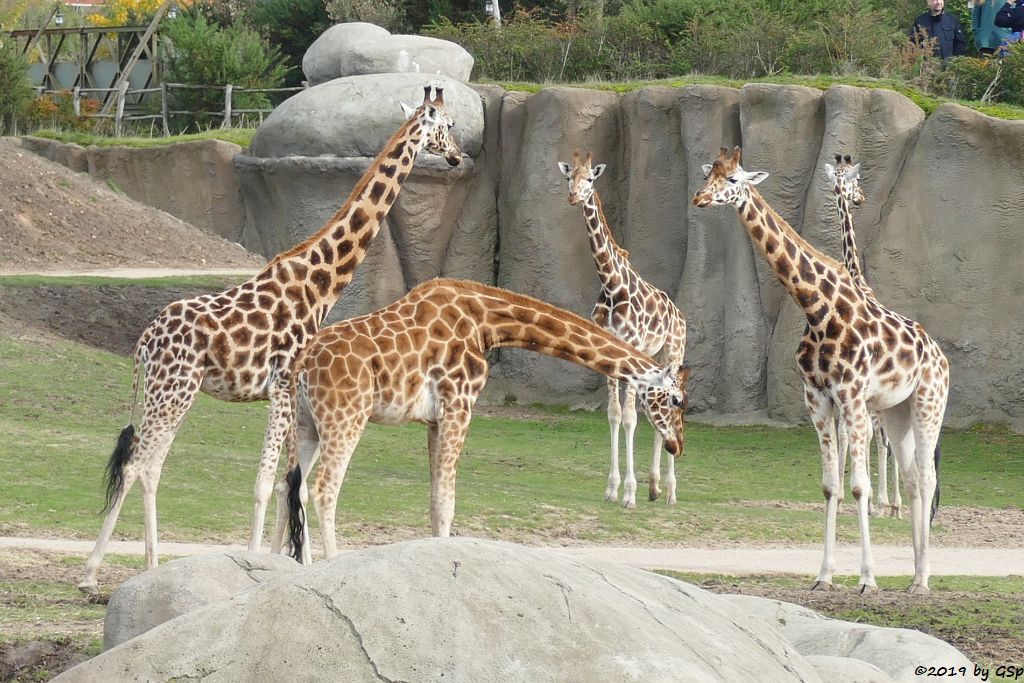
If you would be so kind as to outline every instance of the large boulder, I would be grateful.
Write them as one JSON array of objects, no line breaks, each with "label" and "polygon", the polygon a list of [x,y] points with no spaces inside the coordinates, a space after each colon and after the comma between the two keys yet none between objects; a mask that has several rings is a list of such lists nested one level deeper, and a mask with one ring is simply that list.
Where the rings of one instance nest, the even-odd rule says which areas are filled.
[{"label": "large boulder", "polygon": [[[848,665],[833,660],[856,660],[879,669],[893,681],[916,681],[921,678],[914,671],[923,664],[941,665],[953,669],[964,667],[967,672],[974,672],[974,664],[959,651],[943,641],[915,630],[879,627],[830,619],[804,607],[776,600],[752,596],[730,595],[722,598],[780,632],[804,656],[830,658],[825,660],[817,659],[813,662],[820,670]],[[853,680],[849,678],[836,676],[829,680]],[[886,680],[876,677],[865,680]],[[968,675],[966,680],[978,680]]]},{"label": "large boulder", "polygon": [[[483,155],[484,95],[447,77],[396,73],[337,79],[306,90],[285,102],[262,124],[247,153],[234,159],[247,207],[244,243],[270,258],[320,229],[345,202],[348,194],[405,119],[399,102],[419,106],[425,85],[443,86],[446,109],[455,123],[453,133],[466,157],[456,169],[431,154],[421,154],[374,242],[330,320],[371,312],[392,302],[421,281],[444,274],[474,276],[490,283],[497,221],[493,195],[496,155]],[[494,92],[489,107],[496,109]],[[466,251],[475,262],[467,263]]]},{"label": "large boulder", "polygon": [[405,35],[392,35],[387,30],[372,24],[355,22],[335,25],[323,33],[308,49],[303,58],[303,71],[310,85],[316,85],[341,77],[404,72],[426,74],[439,74],[461,81],[469,81],[474,59],[464,48],[453,42],[425,36]]},{"label": "large boulder", "polygon": [[234,597],[171,621],[70,670],[56,681],[163,680],[208,676],[215,680],[369,680],[562,681],[821,681],[818,673],[773,628],[706,591],[660,575],[605,562],[580,560],[555,551],[473,539],[426,539],[352,552],[245,590]]},{"label": "large boulder", "polygon": [[194,611],[204,606],[225,600],[246,589],[300,567],[294,560],[287,556],[243,551],[226,552],[178,559],[132,577],[120,586],[110,598],[104,622],[104,650],[110,649],[178,616]]}]

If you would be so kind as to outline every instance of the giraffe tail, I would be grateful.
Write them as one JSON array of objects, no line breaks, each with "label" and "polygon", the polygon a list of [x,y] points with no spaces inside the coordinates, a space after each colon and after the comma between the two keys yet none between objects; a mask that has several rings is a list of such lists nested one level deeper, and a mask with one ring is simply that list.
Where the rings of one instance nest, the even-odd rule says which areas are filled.
[{"label": "giraffe tail", "polygon": [[935,488],[930,513],[930,527],[933,523],[939,508],[940,492],[940,472],[941,448],[937,443],[934,453],[934,462],[936,478]]},{"label": "giraffe tail", "polygon": [[101,513],[109,511],[114,502],[121,494],[124,484],[124,468],[130,459],[132,453],[131,449],[135,434],[135,427],[130,423],[121,431],[114,450],[107,464],[105,473],[106,489],[106,497],[105,506]]},{"label": "giraffe tail", "polygon": [[304,540],[305,514],[301,499],[300,491],[302,483],[301,466],[297,463],[286,475],[286,482],[288,486],[287,500],[289,517],[289,541],[292,549],[291,556],[297,561],[301,563]]}]

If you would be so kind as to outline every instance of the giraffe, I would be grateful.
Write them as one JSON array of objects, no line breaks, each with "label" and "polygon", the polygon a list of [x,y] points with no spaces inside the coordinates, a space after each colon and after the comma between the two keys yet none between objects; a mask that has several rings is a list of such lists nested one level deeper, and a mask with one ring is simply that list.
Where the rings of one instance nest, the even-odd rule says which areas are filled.
[{"label": "giraffe", "polygon": [[[835,154],[836,165],[825,164],[826,175],[831,182],[841,227],[844,265],[865,294],[877,299],[872,289],[867,283],[862,271],[853,224],[851,206],[861,206],[866,199],[860,184],[860,164],[853,165],[851,155],[844,156]],[[899,468],[893,460],[893,505],[889,503],[888,480],[889,444],[876,414],[870,413],[871,425],[865,450],[870,454],[870,445],[873,437],[877,446],[878,470],[878,485],[870,509],[873,514],[886,515],[902,518],[902,502],[899,484]],[[840,502],[845,491],[842,480],[844,475],[848,448],[848,436],[840,420],[837,424],[838,451],[841,455],[840,470]]]},{"label": "giraffe", "polygon": [[740,166],[741,150],[737,146],[731,153],[724,147],[715,162],[704,166],[706,181],[692,198],[697,207],[732,205],[737,209],[740,221],[755,245],[806,317],[808,328],[795,355],[804,384],[804,399],[819,439],[826,513],[823,562],[814,589],[830,590],[835,569],[835,541],[839,478],[833,418],[841,419],[850,435],[851,489],[857,504],[861,541],[860,592],[876,591],[870,542],[868,507],[872,485],[866,469],[866,440],[870,411],[876,411],[893,447],[910,498],[915,570],[909,593],[927,593],[929,577],[928,546],[932,504],[936,498],[938,443],[949,386],[949,364],[937,343],[930,338],[921,325],[890,310],[865,293],[842,265],[812,247],[767,204],[755,187],[769,175],[764,172],[747,172]]},{"label": "giraffe", "polygon": [[249,546],[252,551],[260,548],[266,505],[272,492],[278,457],[290,420],[290,403],[287,399],[290,366],[299,348],[317,330],[354,275],[421,149],[443,156],[451,167],[460,164],[462,155],[450,132],[454,124],[446,112],[441,87],[431,99],[431,86],[425,86],[423,102],[416,110],[402,103],[407,119],[390,139],[356,185],[346,203],[312,236],[276,257],[250,280],[221,293],[170,303],[142,333],[134,349],[132,414],[138,393],[140,368],[144,368],[144,410],[138,434],[129,418],[107,466],[106,516],[79,588],[87,593],[98,591],[96,574],[127,493],[137,479],[143,494],[147,570],[157,565],[156,493],[162,466],[176,433],[200,390],[226,402],[270,400],[270,412],[255,489],[254,513]]},{"label": "giraffe", "polygon": [[312,493],[328,558],[336,555],[335,512],[338,496],[351,456],[368,421],[397,425],[415,421],[427,424],[431,487],[431,525],[433,536],[448,537],[454,514],[456,469],[475,403],[487,380],[487,351],[501,347],[521,348],[560,358],[634,384],[668,452],[678,458],[683,448],[688,368],[662,365],[586,319],[533,298],[474,282],[440,279],[425,282],[385,309],[327,327],[312,337],[296,359],[290,388],[296,427],[290,432],[288,474],[278,486],[278,520],[273,549],[279,551],[284,541],[285,517],[282,501],[288,499],[292,551],[307,564],[311,559],[302,503],[303,480],[316,458],[321,458]]},{"label": "giraffe", "polygon": [[[587,225],[590,245],[601,283],[601,290],[591,315],[594,322],[643,353],[655,356],[672,365],[682,365],[685,350],[686,319],[666,293],[645,281],[634,269],[628,259],[628,253],[617,245],[605,219],[601,199],[592,184],[606,169],[606,164],[592,165],[592,151],[583,159],[574,151],[572,164],[558,161],[558,168],[568,181],[570,205],[581,205]],[[637,483],[634,471],[633,437],[637,422],[634,385],[626,383],[624,399],[620,405],[619,380],[608,376],[608,419],[611,435],[611,466],[604,498],[608,501],[617,501],[620,481],[619,464],[619,427],[625,426],[626,476],[621,505],[635,509]],[[649,501],[659,498],[661,435],[655,430],[652,464],[649,475]],[[676,480],[673,459],[668,459],[666,476],[666,503],[672,505],[676,504]]]}]

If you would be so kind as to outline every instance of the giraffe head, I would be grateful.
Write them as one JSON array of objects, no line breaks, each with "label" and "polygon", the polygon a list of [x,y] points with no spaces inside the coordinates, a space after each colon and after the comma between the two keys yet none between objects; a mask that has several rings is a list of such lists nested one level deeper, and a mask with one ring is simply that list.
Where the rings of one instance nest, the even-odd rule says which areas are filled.
[{"label": "giraffe head", "polygon": [[682,455],[684,444],[684,415],[688,402],[688,393],[686,388],[690,370],[685,367],[668,367],[650,384],[639,384],[637,393],[645,412],[652,423],[664,439],[664,448],[675,457]]},{"label": "giraffe head", "polygon": [[569,182],[569,203],[576,206],[579,202],[587,202],[593,193],[593,183],[605,170],[606,164],[599,164],[592,167],[592,152],[588,152],[586,158],[581,162],[578,152],[574,152],[572,165],[565,162],[558,162],[559,169]]},{"label": "giraffe head", "polygon": [[859,206],[864,202],[865,196],[860,186],[859,179],[860,163],[853,165],[851,155],[842,156],[837,154],[835,157],[836,161],[836,167],[829,164],[825,165],[826,176],[834,183],[835,194],[844,196],[850,205]]},{"label": "giraffe head", "polygon": [[458,166],[462,159],[462,153],[451,132],[455,125],[451,117],[446,113],[443,98],[443,88],[437,87],[433,99],[431,97],[432,86],[424,86],[424,97],[423,102],[417,109],[401,103],[404,112],[409,120],[416,119],[424,132],[423,150],[444,157],[450,166]]},{"label": "giraffe head", "polygon": [[749,199],[751,186],[759,184],[768,177],[768,172],[747,172],[740,166],[741,150],[737,145],[731,153],[723,146],[718,157],[712,164],[702,166],[706,181],[702,189],[695,193],[692,200],[694,205],[702,208],[730,204],[736,206]]}]

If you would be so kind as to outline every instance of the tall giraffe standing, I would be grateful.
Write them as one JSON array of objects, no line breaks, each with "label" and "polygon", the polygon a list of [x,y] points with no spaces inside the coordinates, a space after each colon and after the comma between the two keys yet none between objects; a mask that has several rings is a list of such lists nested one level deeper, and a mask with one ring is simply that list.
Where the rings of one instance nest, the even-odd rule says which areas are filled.
[{"label": "tall giraffe standing", "polygon": [[[853,165],[851,155],[836,155],[836,165],[825,164],[826,175],[832,183],[832,188],[840,221],[844,264],[850,274],[864,293],[877,300],[872,288],[868,285],[862,271],[853,224],[851,207],[863,204],[865,196],[860,186],[860,164]],[[877,445],[878,469],[878,486],[875,492],[875,499],[871,504],[874,513],[902,518],[902,501],[899,486],[899,468],[893,459],[893,505],[889,503],[888,482],[889,444],[876,414],[870,412],[871,426],[866,447],[869,454],[872,435]],[[837,425],[840,460],[840,488],[842,493],[848,445],[848,436],[840,421]]]},{"label": "tall giraffe standing", "polygon": [[[605,219],[601,199],[592,184],[606,169],[605,163],[593,167],[591,151],[582,162],[575,151],[572,163],[558,162],[559,169],[569,182],[569,204],[581,205],[587,225],[590,244],[601,283],[601,290],[591,315],[594,322],[643,353],[661,358],[668,365],[682,366],[686,339],[686,319],[666,293],[645,281],[633,268],[628,259],[628,253],[617,245]],[[635,477],[633,441],[637,420],[634,385],[626,383],[624,399],[620,405],[619,380],[608,376],[608,418],[611,435],[611,465],[604,500],[617,501],[620,481],[618,453],[620,424],[625,427],[626,458],[626,476],[622,504],[628,508],[635,508],[637,482]],[[655,430],[652,464],[649,475],[649,500],[656,500],[660,494],[661,434]],[[676,480],[673,459],[668,459],[666,478],[666,503],[676,504]]]},{"label": "tall giraffe standing", "polygon": [[866,465],[866,442],[870,411],[877,412],[893,447],[911,499],[915,575],[909,593],[927,593],[930,572],[928,558],[929,514],[936,491],[939,435],[948,394],[949,366],[943,352],[920,325],[886,308],[865,293],[842,265],[813,248],[766,203],[755,187],[769,175],[764,172],[747,172],[740,166],[741,152],[738,146],[731,153],[724,147],[714,163],[705,165],[706,183],[692,198],[697,207],[734,205],[742,225],[807,319],[807,329],[796,355],[804,386],[804,399],[819,438],[822,463],[822,486],[826,504],[824,558],[814,589],[831,589],[835,565],[835,541],[839,478],[833,418],[842,420],[850,436],[852,494],[857,502],[862,551],[860,591],[876,590],[870,544],[868,505],[872,488]]},{"label": "tall giraffe standing", "polygon": [[456,469],[476,399],[484,387],[488,374],[487,351],[501,347],[521,348],[557,357],[635,385],[647,412],[670,454],[677,457],[683,449],[688,368],[661,365],[610,333],[576,315],[536,299],[473,282],[439,279],[421,284],[393,304],[374,313],[330,326],[313,336],[297,358],[291,384],[297,425],[289,439],[289,472],[279,492],[279,516],[274,550],[279,549],[284,535],[283,499],[289,499],[292,549],[307,564],[311,558],[301,501],[302,481],[318,456],[322,460],[312,489],[327,557],[336,555],[335,506],[349,462],[367,422],[402,424],[415,421],[427,424],[431,482],[431,525],[434,536],[448,537],[454,514]]},{"label": "tall giraffe standing", "polygon": [[136,479],[142,485],[145,522],[146,568],[157,565],[156,494],[162,466],[177,431],[200,390],[225,401],[270,400],[270,413],[255,490],[254,513],[249,548],[259,550],[266,507],[272,490],[280,449],[292,415],[287,394],[291,363],[306,339],[316,332],[360,264],[422,149],[444,156],[450,166],[459,165],[462,155],[451,135],[452,121],[445,111],[441,87],[432,99],[427,85],[422,104],[414,110],[403,104],[407,119],[357,183],[345,205],[314,235],[273,259],[261,272],[241,285],[215,295],[206,295],[169,304],[142,333],[134,349],[133,406],[138,393],[140,365],[144,367],[144,410],[138,434],[131,422],[121,433],[107,467],[107,514],[79,588],[89,593],[98,590],[96,574],[127,494]]}]

